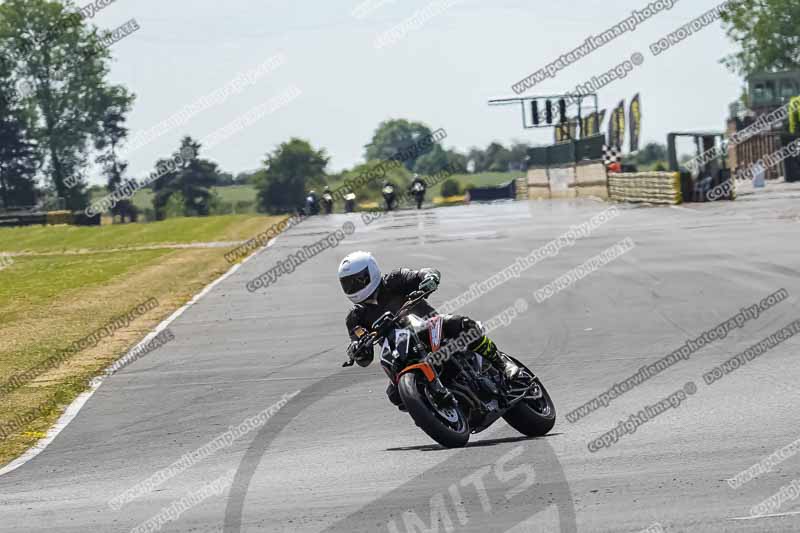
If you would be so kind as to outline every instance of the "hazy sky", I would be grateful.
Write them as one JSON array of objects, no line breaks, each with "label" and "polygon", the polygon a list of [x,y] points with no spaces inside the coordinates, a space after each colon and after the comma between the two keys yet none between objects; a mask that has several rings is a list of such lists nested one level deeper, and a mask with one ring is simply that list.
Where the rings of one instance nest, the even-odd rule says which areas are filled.
[{"label": "hazy sky", "polygon": [[[135,17],[140,29],[113,46],[112,81],[124,84],[138,96],[128,122],[132,137],[158,124],[197,99],[227,85],[233,78],[282,53],[286,63],[224,102],[201,112],[129,156],[134,176],[152,169],[154,161],[175,151],[181,136],[205,137],[255,107],[294,87],[300,91],[298,97],[202,154],[218,162],[224,170],[235,173],[259,167],[267,152],[294,135],[326,149],[332,158],[329,170],[338,170],[360,161],[377,123],[388,118],[408,118],[448,131],[444,146],[461,149],[517,139],[540,143],[552,140],[552,130],[522,130],[519,109],[487,106],[489,97],[513,96],[511,85],[585,41],[588,36],[602,32],[650,3],[640,0],[533,2],[526,0],[227,0],[118,0],[95,15],[92,21],[102,28],[114,28]],[[672,9],[658,15],[525,93],[551,94],[567,91],[641,51],[645,64],[600,91],[600,108],[611,108],[623,97],[627,101],[637,92],[642,92],[644,141],[664,141],[671,130],[723,130],[728,104],[739,96],[742,82],[718,61],[733,50],[718,21],[656,58],[647,50],[650,44],[718,4],[720,0],[679,0]],[[445,7],[394,44],[377,49],[376,38],[430,4]]]}]

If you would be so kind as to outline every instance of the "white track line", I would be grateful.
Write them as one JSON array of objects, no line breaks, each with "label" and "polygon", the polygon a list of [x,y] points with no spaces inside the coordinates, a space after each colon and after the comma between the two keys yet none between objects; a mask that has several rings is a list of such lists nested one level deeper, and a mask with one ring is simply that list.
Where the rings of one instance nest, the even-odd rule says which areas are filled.
[{"label": "white track line", "polygon": [[738,517],[730,518],[730,520],[752,520],[766,518],[778,517],[782,517],[796,515],[800,514],[800,511],[792,511],[794,512],[789,512],[774,514],[756,516]]},{"label": "white track line", "polygon": [[700,211],[698,210],[692,209],[679,205],[670,205],[669,207],[672,209],[676,210],[685,211],[693,213],[697,213]]},{"label": "white track line", "polygon": [[[107,375],[92,379],[89,390],[79,395],[67,408],[53,427],[49,429],[45,436],[19,457],[0,469],[0,476],[7,474],[22,466],[44,451],[55,439],[60,433],[78,414],[83,407],[99,388]],[[161,323],[130,350],[128,354],[148,342],[166,328],[175,320],[207,294],[216,286],[236,272],[241,266],[267,248],[272,246],[278,237],[276,236],[263,247],[255,251],[241,262],[236,264],[220,277],[212,282],[196,295],[187,303],[176,311]]]}]

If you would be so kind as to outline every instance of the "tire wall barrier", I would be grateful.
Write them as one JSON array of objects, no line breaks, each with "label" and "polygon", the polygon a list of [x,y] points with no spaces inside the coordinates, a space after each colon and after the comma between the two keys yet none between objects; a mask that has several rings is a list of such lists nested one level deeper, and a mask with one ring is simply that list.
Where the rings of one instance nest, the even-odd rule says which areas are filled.
[{"label": "tire wall barrier", "polygon": [[608,185],[609,195],[612,200],[628,202],[644,202],[662,204],[681,204],[682,200],[680,174],[676,172],[641,172],[639,173],[614,173],[608,175]]},{"label": "tire wall barrier", "polygon": [[527,177],[523,177],[521,178],[517,178],[515,183],[516,187],[516,200],[526,200],[529,198],[528,193],[528,184]]},{"label": "tire wall barrier", "polygon": [[547,170],[546,168],[529,168],[527,177],[528,199],[548,199],[551,197]]},{"label": "tire wall barrier", "polygon": [[606,169],[602,162],[592,161],[578,163],[576,167],[576,189],[578,197],[584,197],[588,196],[600,198],[605,200],[609,198],[608,185],[608,181]]},{"label": "tire wall barrier", "polygon": [[65,211],[40,211],[36,212],[22,211],[7,213],[0,213],[0,227],[12,227],[38,225],[59,225],[63,224],[85,226],[97,226],[101,225],[101,214],[90,217],[81,212],[74,212]]},{"label": "tire wall barrier", "polygon": [[576,171],[574,165],[566,165],[568,166],[552,167],[548,168],[548,174],[551,198],[557,199],[568,198],[574,198],[577,196],[576,187]]},{"label": "tire wall barrier", "polygon": [[48,225],[72,224],[74,223],[73,216],[72,212],[68,211],[50,211],[46,213],[46,221]]},{"label": "tire wall barrier", "polygon": [[528,199],[552,199],[586,197],[594,197],[607,200],[609,196],[606,169],[601,161],[583,161],[577,164],[564,165],[545,167],[529,168],[527,178]]}]

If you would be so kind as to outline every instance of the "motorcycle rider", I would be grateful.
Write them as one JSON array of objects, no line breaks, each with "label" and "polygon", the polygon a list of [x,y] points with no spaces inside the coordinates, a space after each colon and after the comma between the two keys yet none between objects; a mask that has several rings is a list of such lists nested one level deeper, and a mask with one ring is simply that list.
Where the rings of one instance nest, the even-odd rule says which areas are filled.
[{"label": "motorcycle rider", "polygon": [[[414,194],[417,204],[417,208],[420,209],[422,204],[427,187],[426,182],[419,176],[421,175],[415,173],[413,176],[413,180],[409,187],[409,193]],[[415,185],[420,185],[421,189],[419,192],[415,191]]]},{"label": "motorcycle rider", "polygon": [[409,190],[413,190],[414,186],[418,183],[422,185],[423,189],[427,189],[427,185],[420,175],[415,173],[413,176],[413,179],[411,184]]},{"label": "motorcycle rider", "polygon": [[[347,355],[362,367],[368,366],[374,358],[374,349],[371,342],[365,342],[366,334],[360,340],[356,332],[360,327],[368,331],[376,320],[387,311],[396,313],[407,300],[410,293],[419,290],[426,292],[437,290],[441,277],[439,271],[429,268],[414,270],[404,268],[382,275],[378,263],[369,252],[358,251],[347,255],[340,264],[338,271],[339,280],[345,294],[356,306],[347,314],[346,325],[351,341],[347,349]],[[515,377],[520,372],[518,366],[500,354],[494,342],[483,334],[479,339],[468,345],[468,349],[479,354],[489,361],[509,378]],[[460,335],[474,329],[482,332],[482,327],[470,318],[457,315],[444,315],[442,333],[443,339],[455,339]],[[410,310],[421,317],[430,316],[436,313],[427,301],[423,300]],[[403,410],[402,402],[395,385],[390,383],[386,392],[391,402]]]},{"label": "motorcycle rider", "polygon": [[383,196],[385,201],[387,210],[390,211],[395,207],[396,201],[396,193],[397,187],[388,179],[383,182],[382,191]]},{"label": "motorcycle rider", "polygon": [[333,209],[334,202],[332,193],[329,186],[327,184],[324,188],[322,196],[322,203],[325,209],[326,214],[331,214]]},{"label": "motorcycle rider", "polygon": [[306,202],[306,211],[307,216],[319,214],[319,200],[316,191],[312,189],[307,195]]}]

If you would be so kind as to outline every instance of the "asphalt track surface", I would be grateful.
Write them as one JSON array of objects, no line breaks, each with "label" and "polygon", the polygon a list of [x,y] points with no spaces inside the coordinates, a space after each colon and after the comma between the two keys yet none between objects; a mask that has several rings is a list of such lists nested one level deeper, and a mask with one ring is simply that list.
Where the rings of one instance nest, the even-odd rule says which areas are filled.
[{"label": "asphalt track surface", "polygon": [[[442,285],[432,303],[443,303],[608,206],[594,201],[507,203],[395,213],[366,226],[355,215],[356,231],[334,250],[327,250],[267,288],[251,294],[244,285],[295,250],[342,226],[346,216],[316,217],[291,230],[214,289],[169,326],[177,339],[107,379],[79,414],[41,455],[0,479],[0,531],[127,532],[208,483],[234,471],[232,485],[162,525],[161,531],[375,532],[380,531],[638,532],[657,522],[668,532],[800,532],[800,500],[784,502],[774,516],[750,519],[750,508],[800,476],[799,455],[734,491],[725,480],[800,437],[798,339],[789,340],[709,387],[701,374],[799,317],[800,208],[795,200],[749,198],[741,202],[671,208],[620,207],[620,217],[466,306],[461,312],[485,321],[525,297],[529,310],[492,335],[501,348],[520,357],[542,377],[557,406],[560,418],[550,436],[526,440],[501,421],[462,450],[442,450],[384,398],[386,379],[378,367],[341,369],[347,339],[343,321],[348,307],[335,279],[336,265],[345,253],[361,248],[375,253],[384,268],[434,266],[443,272]],[[570,424],[564,415],[622,379],[782,287],[791,298],[581,420]],[[114,512],[107,501],[289,394],[299,392],[266,423]],[[586,444],[638,410],[669,395],[692,381],[698,392],[607,449],[591,453]],[[627,236],[636,248],[539,305],[532,292]]]}]

